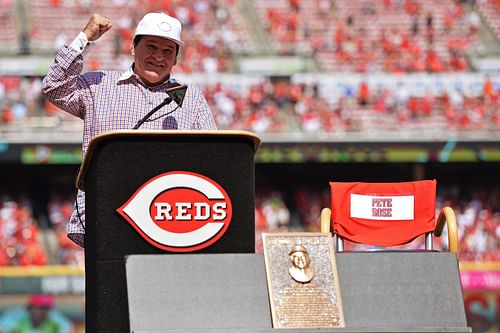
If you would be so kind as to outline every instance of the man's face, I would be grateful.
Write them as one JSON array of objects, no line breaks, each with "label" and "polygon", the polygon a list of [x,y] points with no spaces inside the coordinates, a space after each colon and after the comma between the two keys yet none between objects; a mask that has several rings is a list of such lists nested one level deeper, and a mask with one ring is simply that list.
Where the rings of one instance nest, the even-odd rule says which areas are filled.
[{"label": "man's face", "polygon": [[48,313],[50,309],[48,307],[36,306],[30,306],[29,308],[30,318],[31,316],[32,326],[37,327],[45,321],[48,317]]},{"label": "man's face", "polygon": [[176,44],[170,40],[154,36],[143,36],[134,48],[134,45],[132,48],[132,54],[134,57],[134,71],[147,85],[154,86],[160,84],[166,80],[169,76],[172,68],[176,63]]},{"label": "man's face", "polygon": [[297,268],[303,269],[307,267],[309,263],[308,257],[302,252],[296,252],[292,254],[292,259],[294,266],[299,267]]}]

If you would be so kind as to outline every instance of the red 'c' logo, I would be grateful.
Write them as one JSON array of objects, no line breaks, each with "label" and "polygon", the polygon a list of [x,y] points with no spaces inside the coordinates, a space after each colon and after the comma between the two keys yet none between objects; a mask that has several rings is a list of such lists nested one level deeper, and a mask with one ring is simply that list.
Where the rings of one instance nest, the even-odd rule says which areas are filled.
[{"label": "red 'c' logo", "polygon": [[230,198],[222,187],[210,178],[196,173],[180,171],[175,171],[161,174],[151,179],[141,186],[124,205],[118,208],[117,212],[127,220],[145,240],[156,247],[167,251],[178,252],[191,252],[205,248],[217,242],[227,230],[232,219],[232,207]]}]

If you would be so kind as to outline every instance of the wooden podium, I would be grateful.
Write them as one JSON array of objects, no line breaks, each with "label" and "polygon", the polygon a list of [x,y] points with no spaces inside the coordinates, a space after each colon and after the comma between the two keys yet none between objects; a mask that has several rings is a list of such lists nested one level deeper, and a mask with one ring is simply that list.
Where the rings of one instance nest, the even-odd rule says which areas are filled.
[{"label": "wooden podium", "polygon": [[[130,332],[129,325],[125,257],[134,254],[162,254],[171,253],[144,238],[132,224],[127,222],[117,211],[147,183],[160,175],[173,172],[193,174],[210,180],[231,199],[231,221],[221,238],[209,246],[196,251],[200,253],[253,253],[255,248],[255,179],[254,156],[261,140],[253,133],[241,131],[118,131],[100,135],[91,141],[77,180],[77,186],[86,193],[86,227],[85,250],[86,290],[86,332]],[[155,272],[143,272],[150,275]]]}]

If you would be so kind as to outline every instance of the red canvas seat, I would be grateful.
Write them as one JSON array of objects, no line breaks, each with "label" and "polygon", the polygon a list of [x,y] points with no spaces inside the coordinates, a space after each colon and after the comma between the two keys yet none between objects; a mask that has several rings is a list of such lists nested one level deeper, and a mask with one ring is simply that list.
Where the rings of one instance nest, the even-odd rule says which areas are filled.
[{"label": "red canvas seat", "polygon": [[432,234],[440,237],[446,223],[448,227],[448,243],[450,252],[458,253],[458,239],[455,215],[450,207],[446,207],[441,210],[436,223],[436,180],[422,180],[418,181],[393,183],[332,182],[330,183],[331,193],[331,208],[324,208],[321,215],[321,232],[333,232],[337,239],[337,250],[343,251],[343,239],[356,243],[387,247],[402,245],[410,242],[422,235],[426,235],[426,250],[432,250]]}]

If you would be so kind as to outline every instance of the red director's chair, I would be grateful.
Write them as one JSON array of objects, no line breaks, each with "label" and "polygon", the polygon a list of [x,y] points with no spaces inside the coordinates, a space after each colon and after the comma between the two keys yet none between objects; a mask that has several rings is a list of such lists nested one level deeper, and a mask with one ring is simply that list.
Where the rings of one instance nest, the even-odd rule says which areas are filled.
[{"label": "red director's chair", "polygon": [[397,246],[409,243],[420,236],[425,235],[425,250],[433,251],[432,235],[440,237],[446,223],[448,230],[448,250],[458,255],[458,241],[457,224],[454,212],[450,207],[442,208],[436,221],[436,180],[423,180],[418,181],[393,183],[334,182],[330,182],[331,196],[331,208],[323,208],[321,215],[321,232],[332,232],[335,237],[335,244],[337,252],[342,252],[344,248],[343,239],[355,243],[385,247]]},{"label": "red director's chair", "polygon": [[[390,183],[331,182],[331,208],[324,208],[321,213],[321,232],[333,232],[335,239],[335,246],[338,253],[336,257],[346,324],[353,328],[360,328],[371,331],[426,332],[471,332],[471,328],[467,326],[459,269],[457,224],[453,210],[448,207],[442,208],[436,220],[436,180],[425,180],[412,182]],[[344,240],[356,243],[382,247],[391,247],[407,244],[425,234],[425,251],[343,251]],[[441,236],[446,223],[448,230],[448,251],[433,252],[432,235]]]}]

